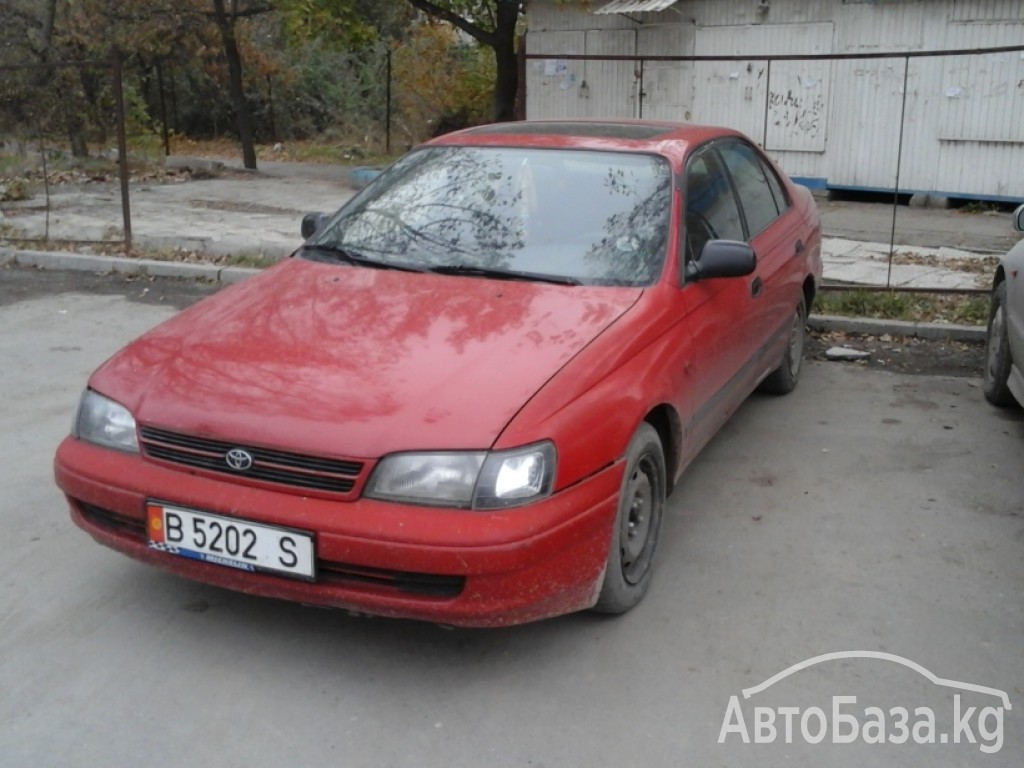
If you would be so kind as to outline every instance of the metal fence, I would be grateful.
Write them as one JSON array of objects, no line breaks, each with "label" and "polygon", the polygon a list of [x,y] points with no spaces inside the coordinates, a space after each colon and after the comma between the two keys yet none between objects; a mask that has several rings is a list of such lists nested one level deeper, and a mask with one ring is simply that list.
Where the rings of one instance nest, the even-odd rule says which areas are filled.
[{"label": "metal fence", "polygon": [[[203,111],[205,102],[190,103],[181,75],[168,65],[128,65],[119,57],[104,61],[57,61],[46,64],[0,66],[0,242],[20,247],[69,248],[80,246],[109,251],[131,252],[133,245],[131,190],[153,183],[194,178],[190,167],[165,168],[165,158],[172,153],[172,136],[181,136],[190,116]],[[277,141],[279,135],[332,133],[334,144],[353,148],[356,161],[361,151],[392,152],[393,108],[391,50],[382,48],[361,58],[329,52],[314,59],[323,70],[306,74],[311,81],[327,72],[334,78],[319,85],[294,78],[287,89],[268,76],[250,99],[257,140],[264,145]],[[94,202],[119,197],[121,215],[114,222],[106,205],[101,213]],[[206,126],[212,135],[232,131],[231,121]]]},{"label": "metal fence", "polygon": [[[109,61],[81,61],[0,67],[0,136],[4,141],[4,152],[0,157],[0,185],[4,219],[0,225],[0,240],[19,244],[43,242],[71,245],[106,245],[130,249],[132,241],[125,103],[121,60],[115,58]],[[82,184],[116,186],[121,201],[122,227],[108,227],[97,237],[51,238],[51,215],[54,211],[52,190],[55,183],[73,179]],[[5,222],[41,208],[34,200],[37,185],[41,189],[45,214],[42,231],[28,232]],[[100,157],[89,157],[89,145],[98,139],[105,148]],[[90,93],[88,106],[78,98],[79,88]]]}]

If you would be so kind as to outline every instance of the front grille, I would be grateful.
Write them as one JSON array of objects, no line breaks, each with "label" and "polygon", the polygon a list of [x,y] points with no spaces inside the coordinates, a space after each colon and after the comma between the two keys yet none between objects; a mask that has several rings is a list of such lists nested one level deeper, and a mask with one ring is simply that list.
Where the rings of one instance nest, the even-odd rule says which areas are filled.
[{"label": "front grille", "polygon": [[[364,462],[319,457],[263,448],[257,448],[180,434],[150,427],[141,427],[140,432],[142,449],[147,456],[163,461],[233,476],[237,478],[342,494],[351,492],[364,468]],[[228,466],[225,457],[229,450],[242,448],[252,456],[252,466],[245,470],[235,470]]]},{"label": "front grille", "polygon": [[387,587],[411,594],[433,597],[454,597],[460,594],[464,588],[466,580],[465,576],[455,576],[396,571],[318,560],[317,565],[318,581],[341,583],[355,583]]}]

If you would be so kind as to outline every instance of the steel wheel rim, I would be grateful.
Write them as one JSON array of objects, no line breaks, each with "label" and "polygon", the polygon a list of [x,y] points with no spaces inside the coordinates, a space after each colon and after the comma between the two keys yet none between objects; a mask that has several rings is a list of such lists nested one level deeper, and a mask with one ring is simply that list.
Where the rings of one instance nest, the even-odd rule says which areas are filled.
[{"label": "steel wheel rim", "polygon": [[1000,350],[1004,328],[1004,318],[1002,305],[996,307],[992,317],[991,327],[987,342],[987,355],[986,376],[991,381],[995,379],[1000,361]]},{"label": "steel wheel rim", "polygon": [[804,345],[803,318],[802,314],[798,309],[793,322],[793,326],[789,343],[789,361],[790,373],[794,376],[799,372],[802,361]]},{"label": "steel wheel rim", "polygon": [[631,584],[637,584],[647,571],[651,562],[656,535],[659,511],[656,505],[656,490],[659,484],[657,464],[651,456],[645,455],[636,463],[625,490],[624,498],[627,505],[622,516],[620,531],[621,566],[624,579]]}]

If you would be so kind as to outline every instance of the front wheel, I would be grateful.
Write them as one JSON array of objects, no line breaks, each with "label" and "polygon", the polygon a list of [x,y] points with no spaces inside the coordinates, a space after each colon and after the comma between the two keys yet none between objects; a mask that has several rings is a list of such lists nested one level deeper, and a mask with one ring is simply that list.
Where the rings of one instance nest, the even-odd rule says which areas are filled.
[{"label": "front wheel", "polygon": [[656,430],[645,421],[631,439],[626,455],[625,470],[619,496],[618,511],[612,535],[602,588],[594,610],[601,613],[620,614],[630,610],[642,600],[649,586],[653,569],[653,562],[661,526],[666,496],[666,470],[663,446]]},{"label": "front wheel", "polygon": [[987,330],[983,391],[987,400],[994,405],[1003,406],[1010,405],[1016,401],[1008,386],[1012,362],[1006,320],[1006,285],[1003,281],[993,291],[991,300],[989,320]]},{"label": "front wheel", "polygon": [[806,304],[802,298],[793,316],[789,330],[789,341],[784,355],[780,365],[762,381],[760,387],[761,391],[773,394],[789,394],[797,385],[802,367],[806,333]]}]

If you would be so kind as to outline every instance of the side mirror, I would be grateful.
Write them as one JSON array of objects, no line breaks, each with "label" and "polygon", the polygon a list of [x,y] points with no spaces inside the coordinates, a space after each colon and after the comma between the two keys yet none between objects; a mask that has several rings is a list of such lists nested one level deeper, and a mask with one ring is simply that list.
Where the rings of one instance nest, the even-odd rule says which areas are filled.
[{"label": "side mirror", "polygon": [[1015,229],[1018,231],[1024,232],[1024,205],[1021,205],[1015,210],[1013,224]]},{"label": "side mirror", "polygon": [[738,277],[751,274],[756,269],[756,256],[752,248],[745,242],[725,240],[711,240],[705,244],[698,259],[687,264],[686,271],[686,278],[691,281],[704,279]]},{"label": "side mirror", "polygon": [[330,214],[319,212],[304,214],[301,224],[301,235],[304,240],[308,239],[320,229],[330,218]]}]

